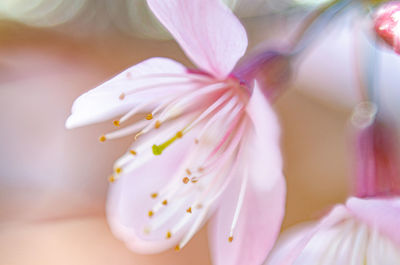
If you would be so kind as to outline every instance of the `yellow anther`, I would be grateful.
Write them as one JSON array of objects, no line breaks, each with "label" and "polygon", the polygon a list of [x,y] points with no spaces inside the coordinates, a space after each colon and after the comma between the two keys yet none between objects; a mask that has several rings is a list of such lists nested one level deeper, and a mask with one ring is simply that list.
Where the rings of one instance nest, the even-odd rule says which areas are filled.
[{"label": "yellow anther", "polygon": [[183,135],[182,131],[178,131],[176,134],[177,139],[178,138],[182,138]]},{"label": "yellow anther", "polygon": [[198,181],[199,180],[195,177],[194,177],[191,179],[192,183],[197,183]]},{"label": "yellow anther", "polygon": [[116,179],[115,178],[112,174],[110,177],[109,175],[108,181],[111,183],[115,182]]},{"label": "yellow anther", "polygon": [[191,171],[188,169],[186,169],[186,173],[189,175],[191,175]]},{"label": "yellow anther", "polygon": [[106,140],[106,139],[105,135],[103,135],[99,137],[99,141],[101,142],[105,142]]},{"label": "yellow anther", "polygon": [[114,126],[119,127],[120,125],[120,121],[118,120],[114,120],[116,121],[113,121]]},{"label": "yellow anther", "polygon": [[185,211],[188,213],[192,213],[192,208],[190,207]]},{"label": "yellow anther", "polygon": [[151,217],[154,215],[154,212],[150,210],[148,213],[148,216]]},{"label": "yellow anther", "polygon": [[115,167],[115,171],[118,175],[119,174],[122,172],[122,168],[118,167],[116,169]]},{"label": "yellow anther", "polygon": [[178,245],[175,246],[175,251],[180,251],[180,246]]},{"label": "yellow anther", "polygon": [[184,184],[186,184],[191,180],[187,177],[184,177],[182,181],[183,181]]},{"label": "yellow anther", "polygon": [[158,193],[152,193],[151,196],[151,198],[155,199],[156,197],[157,199]]},{"label": "yellow anther", "polygon": [[154,127],[156,128],[154,129],[158,129],[161,125],[161,123],[158,119],[155,123]]},{"label": "yellow anther", "polygon": [[230,236],[228,239],[229,242],[232,242],[233,240],[233,236]]},{"label": "yellow anther", "polygon": [[170,231],[168,231],[166,235],[166,238],[169,239],[173,236],[172,235]]},{"label": "yellow anther", "polygon": [[146,120],[150,120],[153,119],[153,115],[150,113],[146,115]]},{"label": "yellow anther", "polygon": [[166,201],[165,199],[162,203],[163,205],[167,205],[168,203],[167,199]]},{"label": "yellow anther", "polygon": [[136,155],[137,155],[137,152],[133,150],[128,151],[131,153],[129,154]]},{"label": "yellow anther", "polygon": [[123,93],[121,93],[119,97],[120,100],[123,100],[125,98],[125,94]]}]

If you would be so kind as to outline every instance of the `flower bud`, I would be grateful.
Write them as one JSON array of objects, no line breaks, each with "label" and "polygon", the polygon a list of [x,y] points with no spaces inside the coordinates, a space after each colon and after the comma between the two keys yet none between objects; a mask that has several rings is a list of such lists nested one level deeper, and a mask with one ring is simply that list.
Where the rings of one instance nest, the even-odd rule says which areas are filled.
[{"label": "flower bud", "polygon": [[400,1],[392,1],[381,6],[377,11],[374,16],[374,29],[377,35],[389,45],[393,48],[396,53],[400,54]]}]

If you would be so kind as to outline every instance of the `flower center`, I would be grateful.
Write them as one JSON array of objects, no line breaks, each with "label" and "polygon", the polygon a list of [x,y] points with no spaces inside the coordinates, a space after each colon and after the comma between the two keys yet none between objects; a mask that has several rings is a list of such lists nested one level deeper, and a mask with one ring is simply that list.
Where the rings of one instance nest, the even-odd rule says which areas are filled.
[{"label": "flower center", "polygon": [[[130,125],[100,137],[100,142],[128,135],[134,135],[135,140],[131,149],[115,163],[114,170],[115,174],[109,178],[112,183],[121,176],[137,168],[156,156],[164,155],[165,151],[183,138],[187,138],[193,142],[188,146],[185,160],[180,163],[180,167],[170,179],[169,183],[159,191],[149,191],[149,199],[154,200],[153,207],[146,212],[149,219],[148,224],[144,229],[145,234],[162,229],[173,216],[181,216],[180,221],[165,232],[165,238],[170,239],[185,227],[191,224],[190,228],[179,244],[177,248],[182,248],[200,227],[212,208],[212,204],[216,201],[229,184],[231,180],[241,143],[247,123],[245,112],[245,107],[249,99],[249,90],[234,77],[229,77],[223,81],[216,80],[212,77],[202,74],[190,72],[181,75],[173,74],[153,75],[145,78],[161,78],[160,82],[152,85],[128,90],[121,94],[120,100],[125,100],[140,95],[151,98],[134,107],[113,123],[118,128],[135,116],[143,118]],[[233,241],[233,233],[240,211],[247,179],[245,177],[238,200],[238,206],[233,219],[229,241]],[[161,97],[157,96],[169,86],[174,86],[174,93],[165,94]]]}]

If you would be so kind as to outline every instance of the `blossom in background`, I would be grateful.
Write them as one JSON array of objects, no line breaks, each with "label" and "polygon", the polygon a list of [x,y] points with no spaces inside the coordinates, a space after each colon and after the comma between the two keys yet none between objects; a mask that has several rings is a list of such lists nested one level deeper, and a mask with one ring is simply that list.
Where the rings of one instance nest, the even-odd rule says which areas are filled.
[{"label": "blossom in background", "polygon": [[333,208],[333,210],[316,225],[308,225],[297,229],[295,228],[283,235],[272,252],[265,265],[344,265],[357,265],[364,264],[389,265],[400,264],[400,232],[399,228],[400,220],[400,197],[386,198],[376,198],[362,199],[353,197],[348,200],[345,205],[339,205]]},{"label": "blossom in background", "polygon": [[210,241],[214,264],[260,264],[272,246],[278,233],[284,212],[285,188],[279,144],[279,127],[274,113],[256,82],[249,86],[242,82],[230,72],[247,48],[247,38],[245,30],[239,21],[226,6],[217,0],[188,1],[184,0],[148,0],[148,4],[156,16],[175,38],[189,58],[198,66],[200,70],[191,70],[172,60],[165,58],[151,58],[128,69],[107,82],[79,97],[75,102],[65,126],[71,128],[121,117],[113,122],[118,128],[131,120],[136,120],[132,124],[100,137],[101,141],[128,135],[135,135],[135,140],[128,152],[115,163],[115,173],[109,178],[113,182],[109,195],[107,209],[109,222],[114,233],[134,251],[145,253],[154,253],[173,247],[179,249],[185,246],[212,213]]},{"label": "blossom in background", "polygon": [[356,197],[349,198],[345,205],[338,205],[316,225],[310,225],[288,231],[281,239],[275,247],[265,265],[362,265],[389,265],[400,264],[400,232],[399,228],[400,222],[400,187],[398,163],[399,159],[396,128],[389,122],[388,118],[379,113],[377,105],[369,101],[363,101],[356,106],[351,119],[356,131],[354,142],[355,150],[355,178],[354,193]]},{"label": "blossom in background", "polygon": [[386,3],[379,7],[374,16],[374,28],[377,35],[393,48],[395,52],[400,54],[400,1],[393,1]]}]

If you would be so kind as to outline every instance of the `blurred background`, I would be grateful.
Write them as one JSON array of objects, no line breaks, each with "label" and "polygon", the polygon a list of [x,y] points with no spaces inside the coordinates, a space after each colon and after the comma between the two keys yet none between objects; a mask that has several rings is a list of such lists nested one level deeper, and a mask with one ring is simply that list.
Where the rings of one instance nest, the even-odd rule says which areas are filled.
[{"label": "blurred background", "polygon": [[[131,252],[111,234],[106,222],[104,208],[108,187],[107,177],[115,160],[123,153],[131,140],[130,137],[99,144],[98,136],[111,129],[112,124],[100,124],[67,131],[64,126],[74,99],[84,92],[102,83],[128,67],[150,57],[159,56],[169,57],[190,65],[188,60],[175,42],[152,16],[143,0],[0,0],[0,264],[14,265],[31,264],[144,264],[210,264],[205,228],[179,253],[172,251],[150,256],[139,255]],[[371,34],[367,16],[358,10],[349,8],[320,33],[295,63],[292,79],[286,93],[274,104],[282,126],[282,144],[288,188],[287,206],[283,229],[302,221],[312,220],[326,212],[333,204],[343,202],[351,191],[350,179],[352,174],[351,131],[349,120],[353,108],[360,100],[358,86],[359,70],[364,73],[376,75],[375,83],[387,114],[398,119],[400,76],[400,58],[384,46],[377,45]],[[318,5],[328,1],[287,0],[283,1],[253,0],[224,0],[240,17],[248,32],[250,43],[249,52],[259,47],[278,47],[287,40],[305,16]],[[378,59],[371,62],[366,54]]]}]

